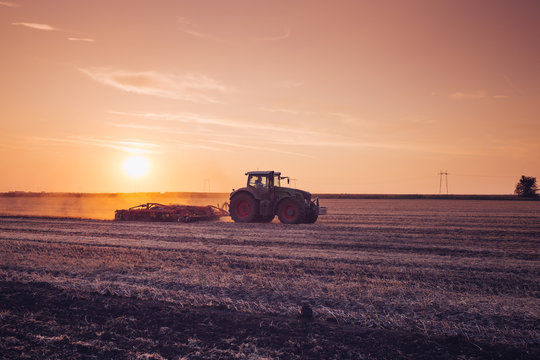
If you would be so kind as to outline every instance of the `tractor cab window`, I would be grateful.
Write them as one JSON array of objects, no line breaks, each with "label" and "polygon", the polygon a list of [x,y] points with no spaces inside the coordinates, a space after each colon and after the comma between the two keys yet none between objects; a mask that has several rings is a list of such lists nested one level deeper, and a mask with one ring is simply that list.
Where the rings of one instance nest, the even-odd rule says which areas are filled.
[{"label": "tractor cab window", "polygon": [[264,176],[256,175],[254,175],[250,177],[248,185],[255,188],[260,189],[267,188],[268,186],[268,178]]},{"label": "tractor cab window", "polygon": [[276,187],[280,187],[280,175],[274,175],[274,186]]}]

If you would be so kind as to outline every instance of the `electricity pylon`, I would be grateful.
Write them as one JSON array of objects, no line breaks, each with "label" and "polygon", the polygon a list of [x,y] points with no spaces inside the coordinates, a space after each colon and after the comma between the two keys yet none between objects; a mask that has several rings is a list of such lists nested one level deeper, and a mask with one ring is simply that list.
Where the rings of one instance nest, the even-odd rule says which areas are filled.
[{"label": "electricity pylon", "polygon": [[211,191],[210,186],[210,180],[209,178],[205,178],[203,181],[203,192],[209,192]]},{"label": "electricity pylon", "polygon": [[442,185],[443,175],[445,179],[446,189],[446,193],[448,196],[448,172],[446,171],[444,172],[440,171],[439,173],[440,179],[439,194],[443,193],[442,192]]}]

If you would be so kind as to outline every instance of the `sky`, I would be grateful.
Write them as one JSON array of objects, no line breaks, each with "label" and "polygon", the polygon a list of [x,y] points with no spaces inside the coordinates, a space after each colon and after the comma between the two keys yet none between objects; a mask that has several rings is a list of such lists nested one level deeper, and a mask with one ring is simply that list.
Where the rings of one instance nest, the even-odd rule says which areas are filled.
[{"label": "sky", "polygon": [[[156,191],[207,191],[226,192],[244,185],[246,170],[275,170],[296,179],[290,184],[311,192],[332,193],[439,194],[441,172],[447,172],[449,194],[511,194],[521,175],[540,177],[540,1],[459,0],[391,1],[274,1],[56,0],[0,0],[0,191],[111,192]],[[141,171],[125,168],[138,163]]]}]

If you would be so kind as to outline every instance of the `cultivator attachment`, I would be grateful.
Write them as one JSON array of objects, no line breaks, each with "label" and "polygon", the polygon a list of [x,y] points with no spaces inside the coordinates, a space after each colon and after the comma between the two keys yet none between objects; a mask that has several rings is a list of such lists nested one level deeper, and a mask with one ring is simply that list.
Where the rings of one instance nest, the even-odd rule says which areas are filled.
[{"label": "cultivator attachment", "polygon": [[[120,221],[152,221],[175,222],[189,222],[215,220],[221,217],[230,215],[225,209],[210,205],[206,206],[176,205],[166,205],[155,203],[148,203],[129,208],[128,210],[115,210],[115,220]],[[223,207],[226,207],[226,202]]]}]

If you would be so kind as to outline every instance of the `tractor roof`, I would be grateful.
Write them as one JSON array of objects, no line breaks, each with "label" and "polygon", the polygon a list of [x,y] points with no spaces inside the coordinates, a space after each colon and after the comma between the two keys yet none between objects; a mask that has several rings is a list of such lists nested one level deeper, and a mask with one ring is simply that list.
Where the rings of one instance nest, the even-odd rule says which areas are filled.
[{"label": "tractor roof", "polygon": [[253,171],[249,172],[246,172],[245,175],[261,175],[261,176],[274,174],[280,176],[281,174],[280,172],[270,171]]}]

